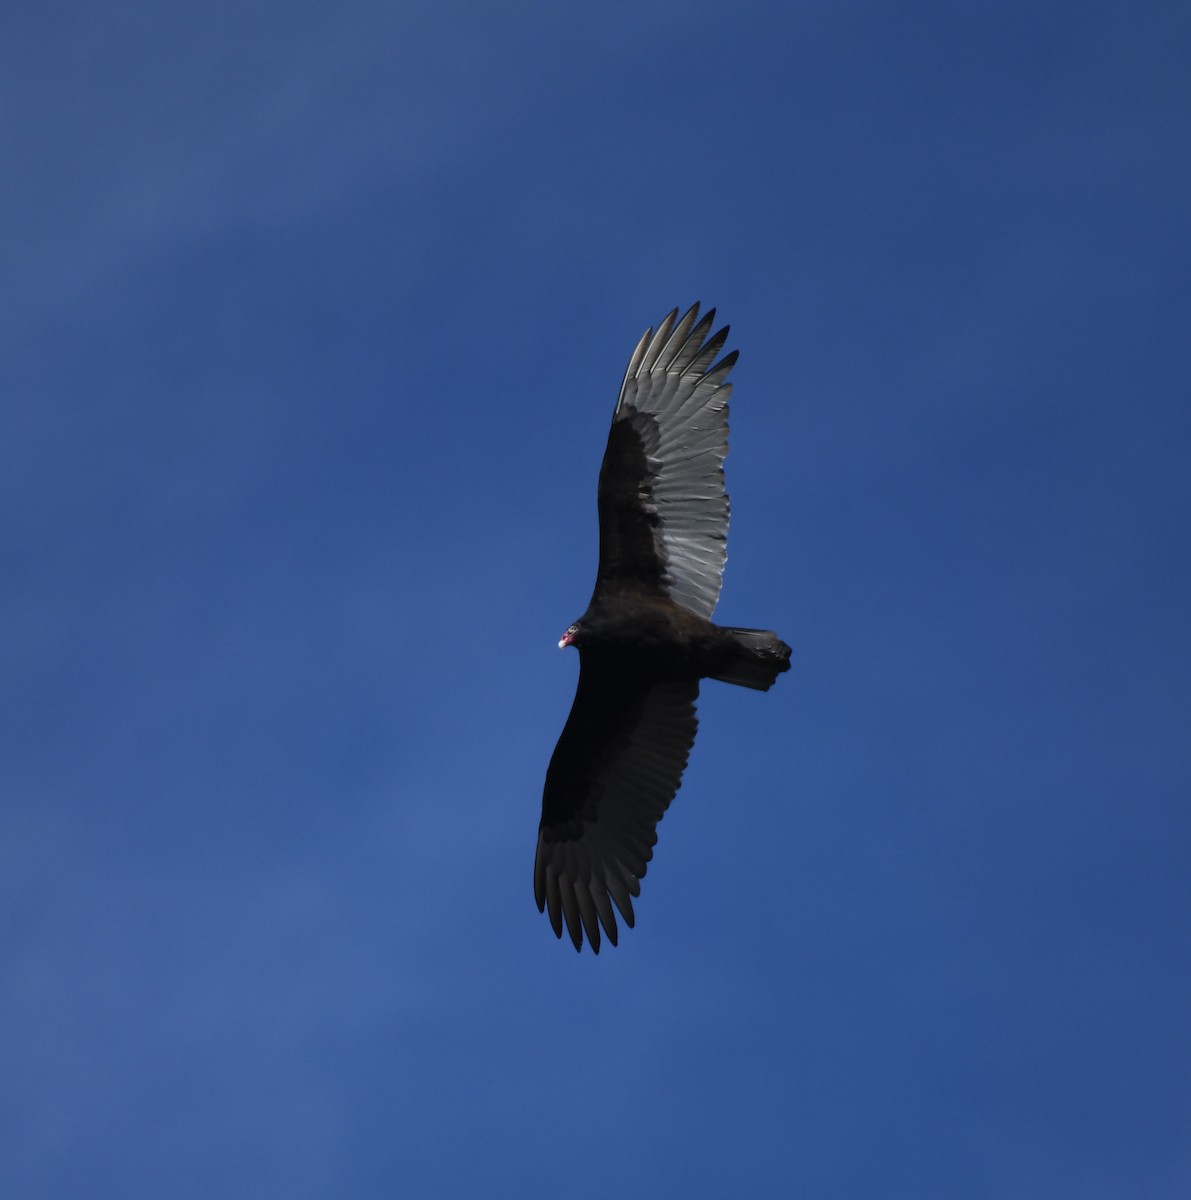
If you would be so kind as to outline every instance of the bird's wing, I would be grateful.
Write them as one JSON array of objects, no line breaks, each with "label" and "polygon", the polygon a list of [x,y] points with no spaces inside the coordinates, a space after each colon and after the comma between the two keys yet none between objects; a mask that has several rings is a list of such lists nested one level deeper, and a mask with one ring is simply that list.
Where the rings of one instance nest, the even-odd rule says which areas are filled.
[{"label": "bird's wing", "polygon": [[555,933],[561,938],[564,919],[575,948],[580,949],[585,931],[594,952],[599,952],[601,923],[612,945],[618,943],[613,901],[629,927],[635,924],[631,898],[637,896],[657,839],[655,829],[679,787],[696,731],[697,681],[650,683],[605,670],[583,663],[576,697],[547,772],[534,870],[535,896],[539,910],[547,909]]},{"label": "bird's wing", "polygon": [[716,310],[712,309],[699,321],[697,303],[679,321],[676,309],[642,337],[627,365],[599,478],[600,560],[595,595],[618,589],[656,590],[701,616],[709,619],[718,600],[726,556],[729,503],[724,487],[722,462],[727,452],[729,383],[725,379],[738,358],[735,350],[716,362],[728,334],[728,326],[708,338]]}]

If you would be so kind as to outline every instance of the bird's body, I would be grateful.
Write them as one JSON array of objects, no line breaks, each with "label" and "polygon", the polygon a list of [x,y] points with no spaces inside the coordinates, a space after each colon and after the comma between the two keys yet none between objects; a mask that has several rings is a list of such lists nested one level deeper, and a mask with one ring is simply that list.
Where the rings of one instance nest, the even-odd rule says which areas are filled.
[{"label": "bird's body", "polygon": [[787,661],[780,654],[755,656],[749,644],[741,639],[742,634],[765,635],[765,631],[741,630],[719,626],[664,597],[628,592],[600,598],[576,624],[579,631],[568,643],[578,646],[582,662],[598,661],[605,667],[627,675],[662,680],[719,678],[725,673],[738,673],[750,663],[771,664],[771,669],[756,673],[758,690],[767,690]]},{"label": "bird's body", "polygon": [[560,937],[564,922],[577,950],[586,936],[598,953],[601,927],[614,945],[618,939],[613,903],[629,926],[635,921],[630,897],[637,896],[656,838],[655,827],[678,789],[697,727],[695,706],[700,680],[708,677],[764,691],[789,667],[790,648],[770,631],[718,626],[710,620],[721,586],[728,518],[721,463],[727,451],[727,375],[736,359],[735,351],[715,362],[727,336],[726,327],[707,340],[715,310],[696,325],[698,304],[676,323],[677,309],[639,341],[625,374],[599,479],[600,564],[594,593],[586,613],[565,632],[559,646],[576,645],[582,667],[574,705],[547,772],[535,867],[535,897]]}]

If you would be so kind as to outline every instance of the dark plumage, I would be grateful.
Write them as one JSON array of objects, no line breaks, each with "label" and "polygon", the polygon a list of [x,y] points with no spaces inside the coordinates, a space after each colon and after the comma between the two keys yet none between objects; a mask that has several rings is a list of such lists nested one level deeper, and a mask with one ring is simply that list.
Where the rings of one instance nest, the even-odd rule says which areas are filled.
[{"label": "dark plumage", "polygon": [[547,770],[534,873],[535,898],[560,938],[564,922],[577,951],[585,935],[598,954],[602,929],[614,946],[618,940],[614,905],[630,928],[634,923],[632,898],[638,896],[656,838],[656,827],[678,789],[697,728],[695,706],[701,678],[712,678],[764,691],[789,667],[790,648],[772,632],[718,626],[709,621],[720,593],[730,504],[724,490],[722,462],[727,452],[728,374],[738,357],[735,350],[716,362],[728,334],[727,326],[709,338],[715,309],[698,321],[698,303],[679,320],[677,308],[641,338],[626,369],[599,477],[600,560],[594,592],[586,613],[565,632],[559,646],[577,646],[582,667],[574,704]]}]

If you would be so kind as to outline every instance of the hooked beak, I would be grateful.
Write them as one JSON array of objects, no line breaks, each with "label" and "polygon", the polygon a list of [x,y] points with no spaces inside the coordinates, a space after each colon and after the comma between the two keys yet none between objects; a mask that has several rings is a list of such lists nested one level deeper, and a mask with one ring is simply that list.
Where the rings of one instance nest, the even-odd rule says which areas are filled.
[{"label": "hooked beak", "polygon": [[565,648],[572,644],[574,640],[574,634],[569,631],[563,634],[563,636],[558,643],[559,648]]}]

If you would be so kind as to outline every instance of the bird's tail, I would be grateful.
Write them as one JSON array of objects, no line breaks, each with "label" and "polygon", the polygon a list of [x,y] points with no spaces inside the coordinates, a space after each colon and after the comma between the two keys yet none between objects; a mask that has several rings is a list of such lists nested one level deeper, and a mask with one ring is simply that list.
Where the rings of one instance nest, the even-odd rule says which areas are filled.
[{"label": "bird's tail", "polygon": [[788,670],[790,665],[791,648],[772,631],[721,626],[719,630],[729,638],[729,652],[710,678],[758,690],[768,690],[774,683],[778,675]]}]

